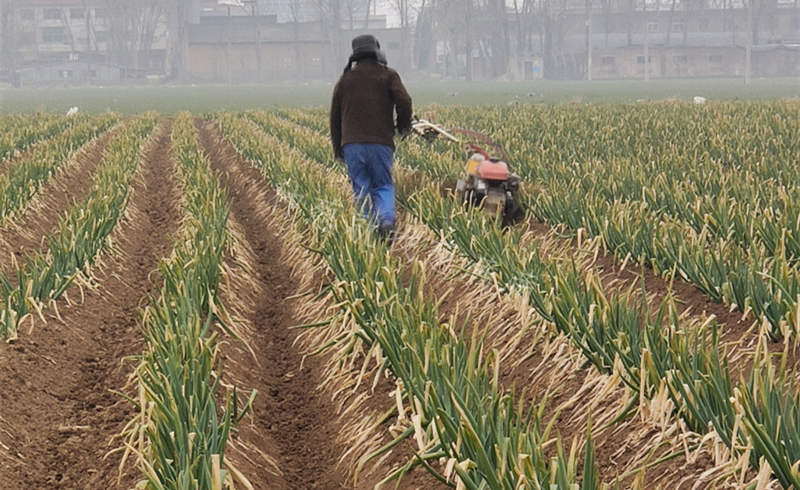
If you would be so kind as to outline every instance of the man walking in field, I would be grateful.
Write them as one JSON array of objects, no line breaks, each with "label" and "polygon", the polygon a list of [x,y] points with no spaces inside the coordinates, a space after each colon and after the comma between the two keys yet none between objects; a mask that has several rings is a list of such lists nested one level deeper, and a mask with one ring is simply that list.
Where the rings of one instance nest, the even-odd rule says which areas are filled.
[{"label": "man walking in field", "polygon": [[[411,131],[412,102],[397,72],[386,65],[386,59],[376,38],[371,35],[361,35],[352,40],[353,52],[343,73],[334,89],[330,114],[330,130],[335,158],[345,160],[353,189],[356,205],[362,209],[366,217],[377,226],[378,234],[391,243],[394,234],[395,218],[394,188],[392,178],[392,167],[395,127],[401,135]],[[394,119],[395,109],[397,114],[396,126]]]}]

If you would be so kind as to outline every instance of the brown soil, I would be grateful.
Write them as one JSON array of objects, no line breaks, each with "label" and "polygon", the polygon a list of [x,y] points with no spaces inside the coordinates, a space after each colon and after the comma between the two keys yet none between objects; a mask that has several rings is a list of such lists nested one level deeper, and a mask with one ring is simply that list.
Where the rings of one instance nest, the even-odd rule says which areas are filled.
[{"label": "brown soil", "polygon": [[38,145],[46,144],[45,141],[40,141],[22,151],[17,150],[13,154],[8,156],[5,160],[0,160],[0,176],[7,174],[10,170],[20,162],[27,159]]},{"label": "brown soil", "polygon": [[[298,332],[289,328],[297,324],[294,311],[298,304],[285,298],[295,294],[290,265],[280,262],[282,242],[275,224],[267,222],[259,211],[259,203],[250,192],[240,168],[234,168],[230,155],[223,155],[220,150],[221,136],[201,126],[201,140],[212,161],[212,167],[222,175],[230,193],[233,217],[243,226],[246,240],[256,255],[255,273],[257,282],[253,287],[264,292],[250,319],[254,328],[252,347],[258,358],[258,364],[250,363],[250,380],[260,393],[255,402],[254,413],[256,426],[267,433],[277,446],[274,456],[283,475],[281,483],[261,472],[246,475],[257,488],[321,488],[332,489],[345,488],[345,476],[337,467],[337,448],[333,443],[338,428],[328,423],[332,409],[318,394],[315,361],[307,362],[307,368],[300,369],[303,354],[293,345]],[[241,437],[257,437],[256,431],[245,431]]]},{"label": "brown soil", "polygon": [[[677,276],[671,281],[660,276],[648,265],[638,265],[629,261],[623,269],[623,262],[611,252],[601,249],[595,258],[587,267],[599,273],[606,291],[626,289],[632,285],[641,291],[643,287],[649,299],[653,314],[657,313],[658,306],[671,295],[680,315],[701,322],[712,315],[719,328],[720,345],[728,354],[731,377],[734,381],[741,376],[748,376],[753,360],[753,354],[760,332],[754,325],[757,321],[751,313],[745,318],[739,310],[731,310],[729,306],[715,301],[691,283]],[[526,228],[534,236],[545,236],[558,229],[530,217],[525,224]],[[767,340],[767,348],[773,353],[782,353],[785,347],[785,343]],[[571,248],[577,253],[580,248],[575,238],[561,238],[564,249]],[[787,365],[795,367],[800,360],[800,353],[796,349],[789,351]]]},{"label": "brown soil", "polygon": [[37,146],[45,144],[47,140],[40,141],[22,151],[16,151],[5,159],[0,161],[0,177],[6,174],[20,162],[28,159]]},{"label": "brown soil", "polygon": [[[622,409],[623,394],[628,388],[618,387],[599,400],[587,399],[583,402],[579,394],[585,387],[590,374],[596,376],[594,367],[580,362],[572,362],[565,373],[564,366],[543,358],[535,347],[533,354],[518,366],[513,368],[501,365],[500,381],[507,390],[514,387],[520,399],[524,399],[527,404],[539,404],[547,391],[549,396],[543,416],[545,424],[555,416],[554,433],[558,433],[566,445],[575,439],[582,443],[586,428],[585,412],[588,401],[595,403],[592,413],[615,413]],[[430,273],[426,283],[427,295],[440,301],[439,313],[441,321],[446,321],[450,315],[455,314],[458,322],[471,321],[470,326],[487,335],[487,347],[500,347],[505,331],[508,318],[486,316],[486,305],[500,303],[491,290],[480,296],[486,301],[478,303],[460,297],[460,292],[470,291],[476,287],[468,276],[452,274],[456,269],[439,269],[428,264],[423,268]],[[653,449],[650,458],[643,459],[642,452],[652,448],[654,441],[660,441],[659,434],[650,421],[642,421],[635,414],[632,419],[601,431],[595,430],[596,457],[602,481],[613,482],[633,461],[652,462],[675,451],[677,439],[668,437],[663,439],[669,444]],[[683,475],[699,475],[713,466],[707,458],[700,457],[697,461],[689,461],[682,456],[653,465],[646,473],[651,481],[671,482],[676,473]],[[402,243],[404,235],[409,232],[404,213],[399,212],[399,247],[395,247],[395,253],[410,262],[417,260],[425,261],[430,255],[426,247],[434,244],[406,248]],[[421,175],[411,172],[398,182],[398,188],[410,189],[425,182]],[[551,231],[548,225],[540,223],[530,223],[530,229],[536,234],[545,234]],[[564,246],[578,254],[576,244],[564,239]],[[555,408],[565,403],[566,407],[556,416]],[[448,192],[448,184],[439,189],[445,196]],[[611,285],[614,278],[606,274],[605,278]],[[527,349],[529,345],[522,345],[520,351]],[[613,256],[603,257],[614,261]],[[631,484],[626,477],[625,484]]]},{"label": "brown soil", "polygon": [[[621,385],[609,391],[601,398],[594,397],[591,387],[597,378],[596,368],[586,363],[570,341],[566,340],[573,357],[544,355],[545,346],[531,345],[532,339],[522,341],[511,356],[527,356],[519,364],[501,363],[499,370],[500,384],[505,391],[515,391],[518,400],[524,400],[525,406],[538,406],[547,397],[543,414],[543,425],[554,419],[553,434],[558,434],[566,446],[576,440],[581,444],[585,438],[587,404],[594,404],[589,411],[597,418],[605,414],[616,414],[622,409],[627,388]],[[507,348],[507,336],[520,326],[519,311],[510,306],[486,281],[456,272],[462,267],[459,262],[440,264],[435,260],[431,261],[436,245],[433,241],[419,245],[404,243],[407,234],[414,233],[406,215],[401,212],[399,239],[394,253],[409,262],[422,261],[427,275],[425,285],[427,296],[439,300],[439,321],[447,321],[454,315],[456,325],[468,325],[467,333],[476,330],[478,334],[485,335],[485,350]],[[655,449],[653,442],[677,443],[674,437],[661,438],[650,419],[641,420],[635,411],[631,419],[600,430],[602,424],[594,423],[593,434],[597,466],[602,481],[613,482],[617,476],[627,472],[628,467],[638,461],[640,465],[653,462],[674,452],[679,446],[667,444]],[[678,457],[654,465],[646,471],[650,481],[666,481],[677,472],[684,476],[699,475],[713,466],[708,458],[689,462],[682,454]],[[651,458],[643,458],[649,449],[653,449]],[[623,481],[623,487],[630,484],[630,477]],[[550,456],[555,456],[555,447],[551,447]]]},{"label": "brown soil", "polygon": [[[114,233],[119,255],[105,258],[93,273],[100,288],[87,291],[83,304],[67,307],[60,301],[62,322],[51,316],[46,324],[38,322],[32,332],[21,332],[19,342],[0,345],[0,404],[3,408],[0,443],[10,449],[0,453],[11,457],[0,461],[0,488],[131,488],[139,475],[126,474],[118,484],[118,457],[103,458],[111,448],[110,441],[133,416],[131,405],[111,390],[122,388],[132,367],[124,358],[141,352],[143,348],[138,325],[139,305],[144,295],[157,291],[157,279],[149,277],[161,258],[167,256],[172,247],[169,238],[179,225],[172,165],[168,155],[169,131],[162,127],[157,141],[146,154],[140,178],[135,181],[128,212],[132,219],[125,219]],[[69,296],[80,297],[74,286]]]},{"label": "brown soil", "polygon": [[81,202],[88,194],[93,184],[93,177],[96,170],[103,162],[103,154],[115,130],[110,130],[88,143],[38,191],[33,200],[21,214],[10,222],[0,225],[0,273],[9,274],[12,270],[11,253],[15,256],[17,262],[24,261],[23,257],[37,251],[44,252],[47,248],[46,237],[53,233],[64,211],[74,202]]},{"label": "brown soil", "polygon": [[[299,332],[288,328],[301,323],[300,313],[308,298],[288,299],[298,292],[297,281],[293,279],[292,265],[280,262],[282,248],[287,246],[280,235],[285,223],[277,222],[275,216],[265,211],[276,205],[277,196],[264,182],[260,173],[241,158],[229,144],[224,143],[218,130],[212,125],[200,127],[201,139],[211,158],[212,166],[227,180],[232,203],[232,215],[244,230],[245,240],[256,255],[255,271],[257,278],[251,289],[262,292],[257,304],[251,306],[250,322],[254,328],[251,344],[259,363],[241,363],[249,368],[249,373],[238,368],[232,376],[259,390],[255,403],[253,424],[243,423],[238,438],[274,457],[282,475],[276,477],[263,463],[255,465],[243,458],[231,457],[257,488],[293,489],[298,488],[370,488],[387,474],[372,473],[354,483],[349,473],[352,468],[344,467],[340,460],[347,448],[336,440],[345,429],[339,417],[334,403],[321,385],[324,358],[303,358],[304,353],[298,341]],[[385,379],[360,409],[383,413],[393,406],[388,394],[395,386]],[[403,480],[399,488],[440,488],[425,472],[416,471]],[[389,469],[393,463],[406,462],[412,454],[408,445],[401,445],[384,464]],[[234,295],[246,299],[249,291],[240,291]],[[386,430],[388,420],[380,430]]]},{"label": "brown soil", "polygon": [[[13,168],[20,163],[30,158],[31,155],[41,147],[45,147],[50,144],[51,140],[59,135],[57,134],[38,141],[21,151],[17,150],[15,153],[4,160],[0,160],[0,176],[7,174]],[[97,136],[85,144],[80,151],[89,146],[95,141],[102,138],[121,126],[119,121],[104,130]],[[74,153],[71,159],[74,159]]]},{"label": "brown soil", "polygon": [[[607,290],[617,290],[632,284],[643,284],[656,307],[671,292],[676,297],[680,311],[700,318],[712,314],[716,316],[724,342],[738,342],[749,330],[753,320],[742,320],[739,312],[730,312],[726,306],[716,303],[690,283],[677,278],[671,285],[648,267],[639,268],[630,264],[623,270],[620,262],[612,253],[601,253],[589,267],[600,273]],[[501,383],[507,388],[513,386],[522,387],[524,397],[529,404],[540,400],[546,386],[557,388],[547,404],[546,417],[553,413],[552,409],[576,394],[594,368],[590,366],[574,367],[566,373],[554,366],[534,376],[530,371],[543,360],[535,351],[534,355],[512,370],[501,368]],[[652,446],[652,441],[658,434],[647,424],[634,420],[624,424],[618,424],[596,437],[598,467],[605,481],[612,481],[635,455]],[[676,475],[698,475],[713,466],[709,458],[702,455],[695,461],[688,461],[682,456],[658,464],[648,470],[648,477],[655,477],[668,485],[676,482],[671,479]],[[579,403],[561,413],[555,426],[567,444],[574,437],[582,438],[586,421],[574,419],[574,414],[586,408]],[[463,277],[452,279],[449,272],[436,271],[441,275],[429,279],[428,288],[432,297],[442,298],[447,290],[466,291]],[[483,307],[471,307],[451,298],[444,298],[440,310],[442,318],[457,310],[463,319],[469,314],[479,315]],[[622,391],[616,390],[603,399],[593,410],[600,413],[619,410]],[[411,172],[398,183],[398,188],[410,191],[423,184],[427,185],[429,179],[420,174]],[[552,227],[533,218],[521,224],[532,234],[526,240],[533,236],[540,236],[552,233]],[[576,240],[566,238],[559,241],[561,248],[574,255],[581,254]],[[676,449],[665,447],[653,452],[652,462]],[[454,185],[446,181],[439,189],[444,196]],[[747,360],[736,364],[736,370],[746,369]],[[488,342],[492,342],[491,333]]]}]

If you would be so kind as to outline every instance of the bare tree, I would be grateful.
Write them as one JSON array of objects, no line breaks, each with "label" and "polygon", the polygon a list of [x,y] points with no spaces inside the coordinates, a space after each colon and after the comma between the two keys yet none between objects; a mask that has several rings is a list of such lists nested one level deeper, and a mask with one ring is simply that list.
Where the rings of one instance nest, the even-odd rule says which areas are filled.
[{"label": "bare tree", "polygon": [[369,27],[369,23],[371,10],[373,3],[372,5],[372,0],[366,0],[366,4],[364,22],[364,27],[365,29]]},{"label": "bare tree", "polygon": [[186,53],[188,46],[188,36],[187,25],[189,18],[191,3],[184,0],[167,0],[167,14],[169,34],[169,44],[167,62],[167,72],[170,78],[178,80],[183,80],[186,76]]},{"label": "bare tree", "polygon": [[416,20],[414,34],[414,63],[417,68],[423,70],[431,70],[435,61],[436,51],[436,37],[434,33],[435,23],[435,0],[423,0],[419,9]]},{"label": "bare tree", "polygon": [[300,0],[292,0],[289,6],[292,23],[293,41],[295,56],[295,77],[299,80],[305,78],[305,64],[302,60],[302,55],[299,40],[300,2]]},{"label": "bare tree", "polygon": [[[335,74],[334,66],[338,66],[343,57],[342,44],[342,7],[341,0],[313,0],[315,5],[323,36],[328,40],[328,56],[322,56],[323,71],[330,75]],[[330,60],[336,60],[333,64]]]},{"label": "bare tree", "polygon": [[676,4],[677,0],[671,0],[670,12],[669,12],[667,28],[666,37],[666,45],[669,45],[670,43],[671,34],[673,23],[674,14],[676,9]]},{"label": "bare tree", "polygon": [[150,60],[156,30],[164,12],[164,5],[163,0],[106,0],[107,17],[105,21],[109,24],[110,42],[110,55],[112,61],[127,70],[143,71],[147,65],[143,63],[143,59]]},{"label": "bare tree", "polygon": [[[409,4],[410,0],[391,0],[391,5],[400,17],[401,41],[401,58],[397,65],[402,69],[408,68],[410,64],[411,49],[410,44],[411,37],[410,32],[412,20],[411,16],[412,12]],[[465,0],[469,3],[472,0]]]}]

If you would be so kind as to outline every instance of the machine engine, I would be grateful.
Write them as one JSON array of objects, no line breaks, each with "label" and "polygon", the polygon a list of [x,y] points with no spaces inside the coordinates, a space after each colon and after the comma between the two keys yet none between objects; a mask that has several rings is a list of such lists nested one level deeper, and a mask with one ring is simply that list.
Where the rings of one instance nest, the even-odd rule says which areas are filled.
[{"label": "machine engine", "polygon": [[456,189],[458,194],[465,202],[478,207],[491,216],[514,216],[518,211],[517,193],[519,189],[520,178],[509,171],[508,166],[505,162],[497,159],[488,158],[480,153],[475,153],[469,158],[466,168],[466,175],[464,179],[458,181]]}]

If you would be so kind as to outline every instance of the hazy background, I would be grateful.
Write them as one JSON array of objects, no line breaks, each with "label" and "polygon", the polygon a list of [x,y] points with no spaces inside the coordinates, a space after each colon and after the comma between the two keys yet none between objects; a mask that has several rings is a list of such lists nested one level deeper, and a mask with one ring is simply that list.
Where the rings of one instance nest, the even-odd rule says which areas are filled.
[{"label": "hazy background", "polygon": [[[796,79],[756,79],[746,86],[739,80],[694,80],[586,82],[563,81],[513,82],[443,82],[428,84],[411,82],[407,85],[417,108],[437,104],[447,105],[563,103],[574,102],[632,102],[650,100],[676,99],[690,103],[697,94],[711,100],[795,98],[800,99],[800,82]],[[297,86],[257,85],[226,86],[214,85],[179,86],[86,87],[25,89],[0,89],[0,112],[64,112],[74,105],[87,112],[101,112],[109,110],[126,113],[136,113],[153,109],[167,114],[183,110],[206,112],[222,109],[241,110],[265,107],[324,107],[329,104],[332,86],[323,82]]]},{"label": "hazy background", "polygon": [[626,101],[701,96],[715,98],[800,97],[800,0],[0,0],[0,111],[61,111],[76,104],[94,112],[109,109],[129,112],[153,108],[168,111],[186,108],[246,108],[255,105],[325,105],[350,52],[350,39],[366,31],[378,37],[390,63],[409,85],[417,103],[528,103],[582,101]]}]

